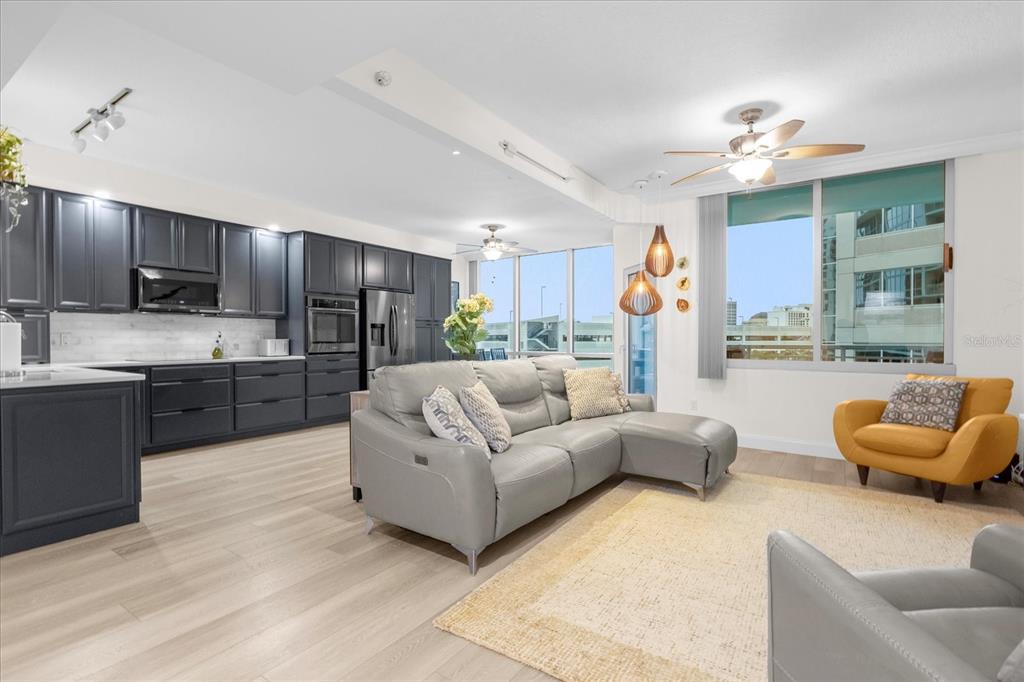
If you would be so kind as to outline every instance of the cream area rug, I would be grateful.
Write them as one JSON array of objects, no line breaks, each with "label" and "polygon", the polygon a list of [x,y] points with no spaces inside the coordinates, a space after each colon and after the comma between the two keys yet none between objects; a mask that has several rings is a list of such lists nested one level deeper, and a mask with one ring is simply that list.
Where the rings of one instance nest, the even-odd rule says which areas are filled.
[{"label": "cream area rug", "polygon": [[935,565],[967,566],[974,534],[990,522],[1006,522],[1024,526],[1024,517],[1011,510],[933,502],[927,498],[742,474],[725,477],[702,504],[690,492],[629,480],[602,496],[546,539],[436,619],[434,625],[566,681],[629,680],[762,680],[766,678],[766,537],[772,529],[787,529],[801,536],[849,570]]}]

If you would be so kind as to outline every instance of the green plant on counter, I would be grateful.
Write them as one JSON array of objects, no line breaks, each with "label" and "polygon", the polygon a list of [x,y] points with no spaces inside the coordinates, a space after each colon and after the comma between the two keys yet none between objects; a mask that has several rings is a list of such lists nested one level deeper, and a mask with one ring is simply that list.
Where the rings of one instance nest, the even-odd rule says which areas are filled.
[{"label": "green plant on counter", "polygon": [[456,303],[456,310],[444,320],[445,342],[449,349],[464,359],[475,359],[477,343],[485,339],[487,335],[485,327],[484,313],[493,311],[494,307],[492,300],[484,294],[478,293],[470,297],[458,299]]}]

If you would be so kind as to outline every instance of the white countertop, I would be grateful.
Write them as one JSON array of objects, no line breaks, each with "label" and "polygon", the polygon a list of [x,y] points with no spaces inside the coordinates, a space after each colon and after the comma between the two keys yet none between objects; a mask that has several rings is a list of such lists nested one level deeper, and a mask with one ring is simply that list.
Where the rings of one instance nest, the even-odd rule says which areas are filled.
[{"label": "white countertop", "polygon": [[145,376],[141,374],[68,366],[58,367],[47,365],[24,366],[20,375],[0,377],[0,391],[39,388],[48,388],[60,386],[127,382],[145,380]]},{"label": "white countertop", "polygon": [[236,363],[246,362],[304,360],[305,355],[289,355],[287,356],[241,356],[216,359],[209,357],[169,359],[156,359],[148,360],[142,359],[97,361],[89,362],[59,363],[47,365],[37,365],[33,367],[69,368],[80,367],[95,368],[137,366],[145,367],[152,366]]}]

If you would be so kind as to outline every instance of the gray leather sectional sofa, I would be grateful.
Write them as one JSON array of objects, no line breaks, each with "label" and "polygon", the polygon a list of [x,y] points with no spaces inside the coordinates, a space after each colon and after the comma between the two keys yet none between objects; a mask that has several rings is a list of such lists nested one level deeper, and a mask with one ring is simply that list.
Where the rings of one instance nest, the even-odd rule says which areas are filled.
[{"label": "gray leather sectional sofa", "polygon": [[[735,458],[737,443],[735,429],[720,421],[687,415],[655,412],[652,397],[630,395],[630,412],[571,422],[562,369],[577,367],[571,356],[556,355],[530,359],[481,362],[458,361],[385,367],[377,370],[370,384],[370,408],[352,414],[352,449],[370,530],[375,518],[451,543],[468,557],[470,571],[475,573],[477,556],[485,547],[619,472],[676,480],[702,493],[720,478]],[[422,400],[440,384],[455,393],[482,380],[494,395],[512,429],[513,446],[500,454],[434,437],[422,416]]]},{"label": "gray leather sectional sofa", "polygon": [[1007,660],[1016,647],[1024,644],[1024,528],[1001,524],[984,527],[974,539],[970,568],[921,568],[849,573],[806,542],[784,531],[773,531],[768,540],[769,608],[769,677],[773,682],[870,681],[975,682],[1020,680],[1024,671],[1017,669],[1018,678],[1006,672]]}]

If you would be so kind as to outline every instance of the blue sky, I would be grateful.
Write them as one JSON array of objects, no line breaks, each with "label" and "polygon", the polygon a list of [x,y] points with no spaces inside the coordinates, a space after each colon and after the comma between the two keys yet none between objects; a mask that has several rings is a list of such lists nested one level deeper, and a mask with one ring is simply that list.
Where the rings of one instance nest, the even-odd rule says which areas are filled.
[{"label": "blue sky", "polygon": [[[541,317],[541,287],[543,287],[543,315],[548,316],[561,312],[564,317],[567,303],[567,288],[566,258],[563,251],[521,258],[520,272],[522,292],[522,319]],[[609,246],[575,250],[574,265],[576,277],[575,303],[577,320],[588,321],[595,316],[611,314],[615,307],[614,293],[613,252]],[[513,259],[505,259],[491,262],[480,261],[480,289],[495,301],[495,312],[487,316],[493,322],[508,320],[513,303],[512,278]]]},{"label": "blue sky", "polygon": [[812,219],[808,217],[790,220],[728,227],[727,270],[727,296],[737,301],[737,314],[746,320],[756,313],[769,310],[775,306],[811,303],[813,296],[813,282]]}]

